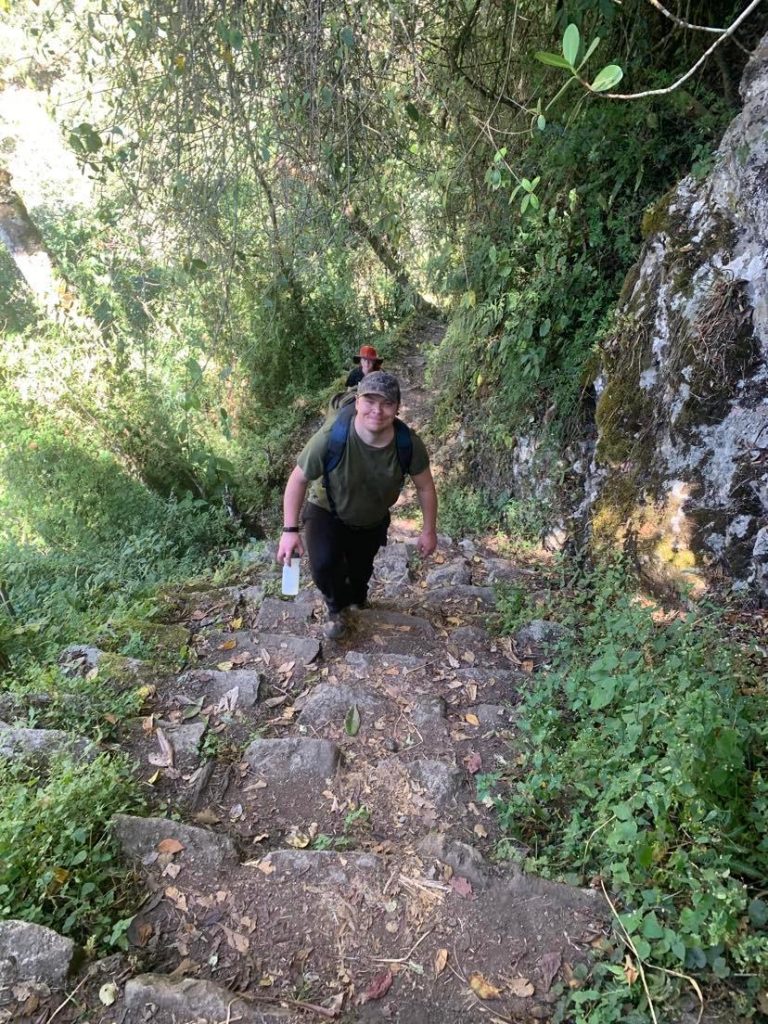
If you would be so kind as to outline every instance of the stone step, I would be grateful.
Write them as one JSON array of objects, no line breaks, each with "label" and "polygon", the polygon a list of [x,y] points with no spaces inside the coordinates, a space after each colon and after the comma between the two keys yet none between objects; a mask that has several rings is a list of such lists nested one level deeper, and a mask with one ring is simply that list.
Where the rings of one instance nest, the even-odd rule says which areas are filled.
[{"label": "stone step", "polygon": [[253,625],[254,629],[260,632],[273,633],[291,633],[295,635],[305,635],[308,627],[314,620],[316,616],[316,610],[315,603],[310,600],[301,600],[301,594],[294,600],[281,600],[274,598],[264,598]]},{"label": "stone step", "polygon": [[[312,638],[280,633],[264,633],[256,631],[238,630],[229,633],[218,631],[200,635],[197,648],[201,661],[212,667],[224,663],[236,668],[253,667],[271,674],[292,661],[296,667],[308,666],[318,658],[321,652],[320,642]],[[238,661],[244,654],[247,658],[242,663]]]},{"label": "stone step", "polygon": [[178,679],[178,699],[188,703],[204,702],[217,704],[224,700],[230,710],[238,708],[251,708],[257,704],[264,681],[263,673],[254,670],[236,669],[227,672],[209,669],[195,669],[182,674]]},{"label": "stone step", "polygon": [[[554,999],[551,988],[561,972],[588,958],[591,944],[608,930],[610,914],[600,894],[529,876],[516,869],[490,868],[472,848],[432,835],[419,849],[377,853],[280,849],[204,880],[179,872],[169,887],[157,863],[147,868],[163,896],[148,900],[136,915],[136,935],[150,936],[144,956],[161,951],[166,970],[195,970],[201,983],[196,1020],[220,1007],[204,1002],[210,992],[237,976],[240,997],[246,1005],[260,992],[292,1005],[298,976],[302,981],[302,1002],[345,1010],[351,1019],[387,1019],[386,1007],[413,1024],[487,1020],[472,997],[467,980],[476,971],[499,990],[492,1004],[501,1019],[534,1019],[547,1016]],[[415,965],[386,979],[392,994],[362,1011],[362,995],[396,962]],[[171,1022],[176,1005],[154,997],[141,978],[125,993],[132,1006],[156,1004]],[[452,966],[435,985],[434,964],[441,954]]]},{"label": "stone step", "polygon": [[223,1024],[236,1021],[240,1024],[290,1024],[299,1018],[279,1006],[265,1006],[210,981],[188,977],[172,977],[156,974],[144,974],[126,981],[120,1004],[115,1003],[115,1010],[122,1011],[121,1019],[124,1024],[183,1024]]},{"label": "stone step", "polygon": [[5,920],[0,923],[0,989],[10,989],[15,986],[43,984],[54,990],[63,985],[71,968],[74,952],[74,941],[62,936],[50,928],[20,920]]},{"label": "stone step", "polygon": [[10,726],[0,721],[0,757],[43,764],[47,764],[50,759],[60,754],[67,754],[74,759],[93,760],[98,754],[98,748],[86,738],[74,736],[64,730],[48,729],[34,729]]},{"label": "stone step", "polygon": [[[119,814],[112,819],[112,830],[125,856],[130,859],[141,863],[146,867],[156,864],[163,867],[170,863],[189,869],[199,875],[216,875],[225,868],[237,866],[237,857],[234,845],[228,836],[165,818],[136,816]],[[168,841],[176,840],[180,849]]]},{"label": "stone step", "polygon": [[424,592],[420,597],[420,603],[429,608],[439,609],[447,615],[459,610],[463,613],[486,613],[494,608],[496,602],[495,593],[492,587],[487,587],[457,584],[449,586],[443,586]]}]

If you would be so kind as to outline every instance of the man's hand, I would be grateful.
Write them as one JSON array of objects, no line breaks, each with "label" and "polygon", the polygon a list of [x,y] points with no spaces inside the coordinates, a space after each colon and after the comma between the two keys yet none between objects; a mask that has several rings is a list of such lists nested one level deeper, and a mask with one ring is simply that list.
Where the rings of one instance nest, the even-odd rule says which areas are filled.
[{"label": "man's hand", "polygon": [[300,534],[293,532],[287,533],[283,532],[281,536],[277,550],[276,561],[284,565],[288,565],[293,557],[300,557],[304,555],[304,546]]},{"label": "man's hand", "polygon": [[435,550],[437,546],[437,536],[435,531],[425,528],[421,533],[417,541],[417,548],[421,555],[425,557],[431,555]]}]

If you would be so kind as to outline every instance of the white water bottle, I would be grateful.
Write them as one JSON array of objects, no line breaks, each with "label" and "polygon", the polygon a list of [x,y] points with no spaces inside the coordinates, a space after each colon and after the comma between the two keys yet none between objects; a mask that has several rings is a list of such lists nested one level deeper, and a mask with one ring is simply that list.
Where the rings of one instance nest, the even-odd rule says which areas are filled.
[{"label": "white water bottle", "polygon": [[300,557],[293,557],[289,563],[284,564],[282,576],[282,594],[286,596],[296,596],[299,591],[299,577]]}]

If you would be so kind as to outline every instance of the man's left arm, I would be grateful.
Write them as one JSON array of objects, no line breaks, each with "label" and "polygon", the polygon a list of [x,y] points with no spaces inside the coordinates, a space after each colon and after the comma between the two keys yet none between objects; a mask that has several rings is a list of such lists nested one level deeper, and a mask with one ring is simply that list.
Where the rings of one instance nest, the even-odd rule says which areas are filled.
[{"label": "man's left arm", "polygon": [[424,557],[433,553],[437,545],[436,523],[438,502],[433,478],[429,466],[423,471],[412,476],[423,518],[423,527],[417,543],[418,550]]}]

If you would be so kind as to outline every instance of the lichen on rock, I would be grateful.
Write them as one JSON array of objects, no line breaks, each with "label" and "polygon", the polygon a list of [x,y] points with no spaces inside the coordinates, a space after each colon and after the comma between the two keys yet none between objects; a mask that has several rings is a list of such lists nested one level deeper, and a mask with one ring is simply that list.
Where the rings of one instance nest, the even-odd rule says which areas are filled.
[{"label": "lichen on rock", "polygon": [[768,512],[768,177],[768,36],[764,37],[744,72],[741,90],[744,107],[725,133],[709,174],[702,181],[689,176],[645,213],[643,230],[646,241],[638,263],[627,276],[616,316],[616,328],[604,346],[597,405],[596,481],[591,503],[591,534],[598,545],[621,543],[632,551],[647,577],[663,589],[682,585],[700,587],[715,575],[728,577],[737,591],[752,587],[762,599],[768,598],[768,556],[764,534]]}]

